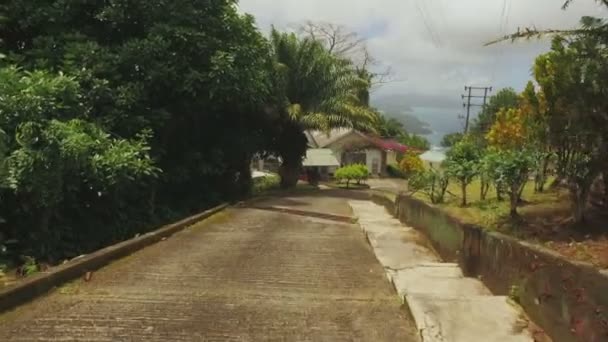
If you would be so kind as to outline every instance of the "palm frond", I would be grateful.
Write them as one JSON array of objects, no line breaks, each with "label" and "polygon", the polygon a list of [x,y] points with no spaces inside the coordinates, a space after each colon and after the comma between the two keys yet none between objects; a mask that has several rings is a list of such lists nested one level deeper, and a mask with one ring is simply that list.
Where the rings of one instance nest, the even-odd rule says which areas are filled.
[{"label": "palm frond", "polygon": [[370,86],[369,81],[361,77],[356,71],[351,61],[336,57],[328,51],[317,41],[310,39],[299,39],[292,34],[278,32],[274,29],[271,35],[271,41],[273,45],[275,62],[281,72],[281,78],[284,85],[286,101],[290,104],[285,108],[289,118],[307,128],[327,131],[333,128],[344,127],[364,127],[368,129],[376,124],[377,117],[374,112],[363,103],[359,95]]},{"label": "palm frond", "polygon": [[[575,0],[566,0],[563,5],[562,8],[564,10],[566,10],[571,4]],[[601,3],[608,7],[608,0],[596,0],[596,2]]]},{"label": "palm frond", "polygon": [[[539,39],[548,36],[554,36],[558,35],[565,36],[572,36],[585,35],[590,36],[595,35],[605,37],[608,39],[608,23],[607,19],[588,16],[583,16],[580,21],[581,27],[576,29],[550,29],[540,30],[535,27],[522,29],[518,28],[517,32],[504,36],[484,44],[484,46],[488,46],[507,41],[513,42],[520,39],[528,39],[537,38]],[[605,0],[607,4],[608,7],[608,0]]]}]

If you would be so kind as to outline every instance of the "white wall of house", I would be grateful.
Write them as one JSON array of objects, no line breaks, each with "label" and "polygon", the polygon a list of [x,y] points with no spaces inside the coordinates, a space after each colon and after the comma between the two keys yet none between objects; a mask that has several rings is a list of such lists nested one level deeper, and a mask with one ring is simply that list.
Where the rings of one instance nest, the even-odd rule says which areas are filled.
[{"label": "white wall of house", "polygon": [[397,153],[394,151],[388,151],[387,154],[387,162],[386,160],[387,165],[394,165],[398,164],[397,157]]},{"label": "white wall of house", "polygon": [[367,167],[371,174],[376,175],[378,175],[382,173],[382,153],[380,150],[376,149],[368,149],[364,151],[366,151],[367,159]]},{"label": "white wall of house", "polygon": [[[378,149],[366,149],[361,152],[365,152],[366,156],[366,165],[371,174],[378,175],[382,173],[382,151]],[[343,154],[342,156],[343,150],[334,150],[334,153],[340,164],[344,163],[342,160]],[[336,170],[331,170],[328,172],[332,173]]]}]

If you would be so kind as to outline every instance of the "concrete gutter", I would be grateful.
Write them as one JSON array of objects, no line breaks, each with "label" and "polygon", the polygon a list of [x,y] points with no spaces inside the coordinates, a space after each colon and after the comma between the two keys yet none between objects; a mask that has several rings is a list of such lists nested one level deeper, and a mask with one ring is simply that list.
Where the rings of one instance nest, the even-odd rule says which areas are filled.
[{"label": "concrete gutter", "polygon": [[261,210],[271,211],[294,215],[310,217],[323,219],[327,220],[331,220],[344,223],[349,223],[353,224],[357,222],[357,218],[352,216],[339,215],[337,214],[319,212],[306,210],[301,210],[280,206],[271,206],[253,205],[249,207],[251,208]]},{"label": "concrete gutter", "polygon": [[465,277],[457,263],[443,263],[433,249],[428,248],[425,237],[413,228],[402,225],[401,222],[388,213],[383,206],[367,201],[349,201],[354,213],[358,216],[360,225],[365,233],[378,260],[385,269],[386,275],[412,316],[423,342],[484,342],[489,341],[512,342],[530,342],[534,340],[527,330],[531,325],[526,317],[503,296],[494,296],[479,279]]},{"label": "concrete gutter", "polygon": [[167,225],[157,230],[105,248],[84,256],[73,259],[67,263],[50,269],[49,271],[40,273],[30,277],[16,284],[0,290],[0,312],[6,311],[45,293],[54,288],[64,283],[82,276],[88,272],[96,270],[108,264],[113,261],[129,255],[148,246],[158,242],[186,228],[227,208],[229,204],[223,204],[204,212],[187,218],[175,223]]}]

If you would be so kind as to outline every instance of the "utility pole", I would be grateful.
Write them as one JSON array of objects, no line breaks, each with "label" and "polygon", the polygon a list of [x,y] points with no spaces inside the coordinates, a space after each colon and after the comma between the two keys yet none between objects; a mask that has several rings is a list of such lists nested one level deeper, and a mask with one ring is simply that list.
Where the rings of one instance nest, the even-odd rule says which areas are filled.
[{"label": "utility pole", "polygon": [[[463,107],[467,109],[466,119],[465,125],[465,129],[464,134],[468,134],[470,126],[470,115],[471,107],[480,107],[485,108],[487,103],[487,99],[488,95],[493,89],[492,87],[479,87],[465,86],[465,92],[468,91],[468,95],[462,95],[462,99],[467,99],[465,103],[463,103]],[[483,105],[475,104],[470,101],[475,98],[483,98]],[[473,95],[473,91],[479,91],[481,90],[485,91],[483,96]]]}]

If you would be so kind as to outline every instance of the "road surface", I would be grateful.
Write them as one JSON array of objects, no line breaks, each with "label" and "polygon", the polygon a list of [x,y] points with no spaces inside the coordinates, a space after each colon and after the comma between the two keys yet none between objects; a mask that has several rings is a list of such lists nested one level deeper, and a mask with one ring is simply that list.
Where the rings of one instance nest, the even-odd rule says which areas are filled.
[{"label": "road surface", "polygon": [[[416,329],[387,280],[358,226],[331,221],[243,207],[231,208],[168,239],[114,263],[94,273],[90,282],[76,281],[0,317],[0,341],[285,341],[418,341]],[[347,199],[333,191],[288,199],[284,201],[271,200],[272,205],[296,206],[300,210],[312,209],[343,214],[348,213]]]}]

